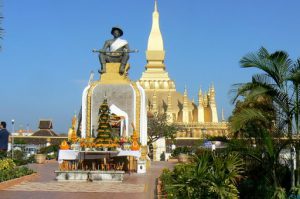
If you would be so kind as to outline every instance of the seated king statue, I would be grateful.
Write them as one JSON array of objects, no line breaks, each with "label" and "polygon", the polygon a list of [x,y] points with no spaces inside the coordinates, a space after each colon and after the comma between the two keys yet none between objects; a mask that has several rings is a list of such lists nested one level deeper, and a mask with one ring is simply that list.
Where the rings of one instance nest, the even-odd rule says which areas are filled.
[{"label": "seated king statue", "polygon": [[123,34],[123,32],[121,28],[117,27],[112,27],[111,34],[112,34],[114,38],[109,40],[105,41],[103,48],[99,51],[99,59],[101,66],[101,71],[98,72],[102,74],[107,72],[106,71],[106,63],[121,63],[120,67],[119,72],[122,76],[125,71],[125,67],[129,58],[129,53],[130,51],[128,43],[126,40],[120,38]]}]

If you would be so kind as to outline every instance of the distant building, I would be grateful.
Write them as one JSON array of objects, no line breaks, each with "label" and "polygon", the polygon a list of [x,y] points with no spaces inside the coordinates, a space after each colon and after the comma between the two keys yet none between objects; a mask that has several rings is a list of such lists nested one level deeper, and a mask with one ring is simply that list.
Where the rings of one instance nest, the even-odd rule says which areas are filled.
[{"label": "distant building", "polygon": [[11,133],[15,136],[31,136],[33,133],[34,132],[30,129],[26,129],[20,128],[20,129],[13,133]]},{"label": "distant building", "polygon": [[51,129],[53,129],[53,125],[51,120],[40,120],[39,123],[39,130],[35,131],[32,135],[33,136],[49,136],[47,137],[55,136],[59,136]]}]

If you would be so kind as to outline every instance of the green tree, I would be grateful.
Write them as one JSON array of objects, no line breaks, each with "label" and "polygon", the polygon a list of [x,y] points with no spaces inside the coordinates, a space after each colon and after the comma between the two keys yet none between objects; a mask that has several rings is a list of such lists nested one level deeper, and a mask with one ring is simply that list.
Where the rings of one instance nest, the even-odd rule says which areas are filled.
[{"label": "green tree", "polygon": [[149,145],[156,141],[160,138],[167,138],[174,139],[175,137],[176,132],[177,132],[181,129],[176,124],[168,122],[168,117],[166,113],[156,113],[151,116],[148,116],[148,124],[147,130],[148,136],[148,140],[147,144]]},{"label": "green tree", "polygon": [[[297,135],[299,136],[299,108],[300,102],[299,104],[300,97],[299,99],[300,91],[300,59],[299,57],[293,65],[291,69],[290,76],[289,74],[288,80],[292,82],[293,87],[294,105],[294,114],[296,130]],[[296,153],[296,160],[297,166],[296,164],[297,170],[297,185],[300,185],[300,144],[298,141],[295,143]]]},{"label": "green tree", "polygon": [[[251,131],[255,134],[266,131],[273,136],[288,136],[291,142],[293,131],[293,120],[295,115],[297,125],[298,115],[298,106],[297,104],[299,100],[297,86],[297,79],[298,75],[297,62],[295,63],[291,60],[286,52],[282,51],[277,51],[273,53],[269,53],[263,46],[257,53],[249,53],[240,60],[240,63],[243,68],[255,68],[263,72],[252,76],[252,81],[244,84],[237,84],[235,90],[236,94],[233,101],[236,103],[240,96],[244,98],[244,102],[255,102],[262,100],[269,102],[269,107],[275,111],[267,111],[263,108],[248,107],[247,109],[242,110],[232,118],[232,123],[235,128],[245,130],[241,127],[249,127],[249,124],[256,127],[255,131]],[[291,178],[292,186],[294,182],[294,176],[292,173]],[[271,112],[271,121],[269,116],[267,115]],[[262,131],[256,130],[260,127]],[[266,136],[266,133],[260,135]],[[252,130],[248,128],[246,131]],[[293,167],[293,163],[289,165]]]},{"label": "green tree", "polygon": [[[247,163],[245,166],[246,174],[247,178],[244,179],[240,187],[242,193],[242,198],[271,198],[280,195],[278,191],[285,190],[281,187],[290,188],[288,184],[282,182],[283,177],[290,172],[285,172],[287,166],[281,164],[279,160],[279,155],[282,149],[286,147],[290,143],[289,140],[283,142],[277,139],[272,139],[280,134],[280,127],[276,127],[277,123],[270,126],[273,123],[268,120],[269,114],[261,110],[258,105],[252,107],[247,106],[242,110],[237,113],[236,109],[230,119],[232,129],[238,132],[243,131],[244,132],[243,137],[242,144],[230,143],[227,150],[232,151],[236,151],[242,155]],[[251,196],[247,196],[249,192],[252,192]],[[258,102],[254,100],[253,104],[257,104]],[[241,101],[239,106],[243,107]],[[248,105],[248,102],[244,104]],[[251,138],[254,138],[254,142]]]}]

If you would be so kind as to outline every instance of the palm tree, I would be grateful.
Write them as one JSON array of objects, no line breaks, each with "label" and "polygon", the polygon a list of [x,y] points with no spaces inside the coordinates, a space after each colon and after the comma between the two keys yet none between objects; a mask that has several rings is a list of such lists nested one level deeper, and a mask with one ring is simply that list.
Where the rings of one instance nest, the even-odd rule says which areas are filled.
[{"label": "palm tree", "polygon": [[[299,57],[293,65],[291,70],[290,75],[288,78],[288,80],[292,82],[293,86],[294,106],[294,112],[296,131],[297,135],[299,135],[299,108],[300,102],[299,104],[300,86],[300,59]],[[297,166],[296,164],[297,170],[297,185],[299,185],[300,183],[300,171],[299,173],[300,167],[300,147],[298,142],[296,145],[296,160]]]},{"label": "palm tree", "polygon": [[[291,95],[291,89],[289,79],[292,73],[293,63],[289,56],[286,52],[282,51],[277,51],[273,53],[269,53],[266,49],[262,47],[257,53],[250,53],[243,57],[240,61],[240,63],[243,68],[255,68],[260,70],[264,73],[252,75],[252,82],[244,84],[237,85],[236,94],[233,100],[235,103],[240,96],[244,96],[248,100],[259,99],[260,96],[264,99],[271,100],[273,106],[276,113],[275,115],[276,119],[274,121],[276,125],[275,126],[279,128],[281,135],[287,135],[291,141],[292,136],[293,122],[293,118],[295,114],[296,107],[293,101],[294,101]],[[253,117],[260,115],[258,114],[264,115],[260,111],[254,112],[252,111],[249,115]],[[294,174],[292,174],[292,185],[294,185]],[[291,159],[291,170],[294,171],[293,165]]]},{"label": "palm tree", "polygon": [[[279,155],[282,149],[286,147],[289,143],[289,141],[282,142],[278,141],[272,139],[273,135],[280,134],[276,131],[280,131],[281,127],[275,126],[277,123],[272,125],[272,129],[269,125],[273,123],[269,119],[269,115],[266,109],[259,109],[259,104],[264,102],[253,101],[250,107],[248,104],[250,102],[246,102],[247,106],[243,108],[238,112],[235,110],[233,115],[231,116],[230,121],[231,127],[233,132],[245,131],[243,138],[250,138],[254,137],[256,140],[255,142],[256,146],[252,148],[253,142],[250,146],[246,144],[237,146],[230,144],[228,150],[231,151],[237,151],[250,161],[246,166],[246,169],[252,169],[258,165],[268,185],[274,187],[275,190],[281,187],[280,180],[280,176],[278,173],[278,168],[282,167],[279,161]],[[239,105],[243,104],[241,101]],[[251,141],[252,143],[252,139],[247,139]],[[250,163],[252,162],[256,164]]]},{"label": "palm tree", "polygon": [[291,69],[289,77],[288,76],[287,80],[291,81],[293,85],[294,105],[295,109],[294,110],[295,121],[296,129],[297,134],[299,134],[299,105],[300,85],[300,59],[299,57],[293,65]]}]

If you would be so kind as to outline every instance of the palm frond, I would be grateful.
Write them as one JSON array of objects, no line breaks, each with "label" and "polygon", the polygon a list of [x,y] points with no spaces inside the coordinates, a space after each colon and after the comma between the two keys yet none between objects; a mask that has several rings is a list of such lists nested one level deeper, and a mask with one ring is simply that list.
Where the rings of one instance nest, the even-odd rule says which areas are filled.
[{"label": "palm frond", "polygon": [[234,132],[238,131],[246,126],[249,122],[258,121],[259,121],[266,124],[268,121],[263,113],[259,110],[255,108],[245,108],[240,111],[242,112],[236,113],[234,117],[232,117],[231,123],[231,127],[233,131]]}]

